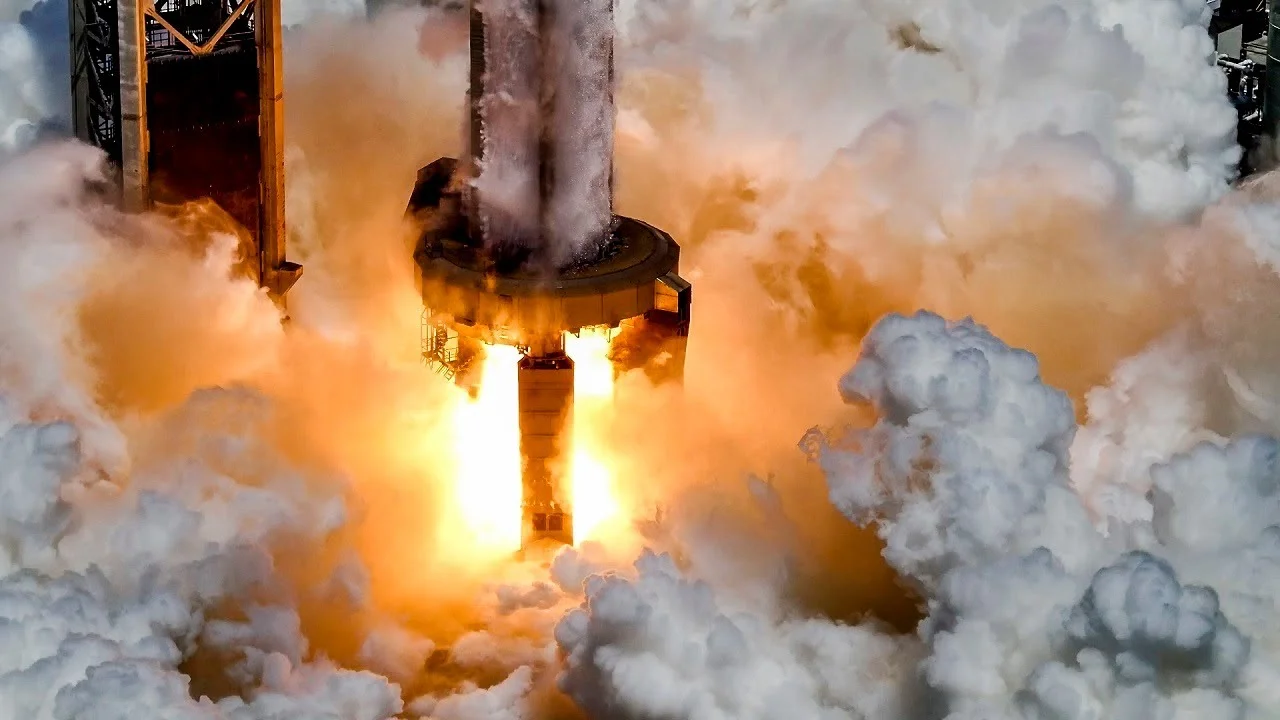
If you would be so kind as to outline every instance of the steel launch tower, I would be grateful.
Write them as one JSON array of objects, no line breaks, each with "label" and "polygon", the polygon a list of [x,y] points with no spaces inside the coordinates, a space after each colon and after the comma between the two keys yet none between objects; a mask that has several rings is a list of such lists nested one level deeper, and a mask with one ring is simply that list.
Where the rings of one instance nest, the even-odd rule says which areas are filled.
[{"label": "steel launch tower", "polygon": [[209,197],[248,231],[256,258],[257,281],[279,301],[301,274],[301,266],[286,260],[280,0],[71,0],[71,61],[74,132],[79,139],[103,149],[118,172],[121,203],[127,211],[145,211],[155,202],[174,204]]},{"label": "steel launch tower", "polygon": [[417,227],[413,253],[423,300],[423,359],[450,377],[462,380],[484,344],[513,344],[523,353],[518,368],[519,422],[524,504],[522,538],[525,546],[538,539],[573,542],[571,495],[568,481],[575,364],[565,353],[565,336],[592,327],[617,328],[610,355],[616,369],[643,368],[654,377],[680,378],[690,319],[691,285],[678,275],[680,248],[668,234],[641,221],[613,214],[613,0],[486,0],[482,3],[470,3],[470,77],[467,155],[461,160],[442,158],[421,169],[406,211]]}]

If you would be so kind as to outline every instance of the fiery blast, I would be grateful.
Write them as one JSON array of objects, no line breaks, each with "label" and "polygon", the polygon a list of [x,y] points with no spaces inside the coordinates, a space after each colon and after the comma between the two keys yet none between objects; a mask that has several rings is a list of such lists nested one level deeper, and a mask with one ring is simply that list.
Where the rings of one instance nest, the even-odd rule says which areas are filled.
[{"label": "fiery blast", "polygon": [[566,352],[575,363],[574,393],[575,401],[572,430],[573,454],[571,462],[571,490],[575,515],[574,538],[576,545],[588,540],[602,540],[622,517],[619,501],[614,494],[614,479],[608,460],[609,435],[605,429],[608,425],[614,397],[614,370],[608,355],[612,333],[605,329],[588,329],[575,336],[566,337]]},{"label": "fiery blast", "polygon": [[1280,206],[1273,176],[1231,189],[1234,119],[1203,28],[1209,13],[1200,0],[623,0],[618,9],[617,210],[671,230],[698,294],[683,387],[652,384],[640,370],[615,377],[599,333],[568,338],[576,368],[571,467],[577,538],[553,558],[517,560],[520,482],[514,350],[489,348],[474,399],[417,362],[420,310],[400,216],[417,167],[460,149],[466,25],[450,9],[389,8],[373,16],[293,2],[286,50],[290,245],[308,270],[291,296],[291,329],[257,288],[236,273],[238,240],[209,206],[125,217],[84,190],[103,175],[96,151],[33,130],[58,128],[65,68],[63,9],[43,2],[0,30],[0,668],[0,720],[120,718],[532,720],[546,718],[713,720],[1275,718],[1280,707],[1280,379]]},{"label": "fiery blast", "polygon": [[[520,354],[513,346],[486,345],[479,370],[478,392],[473,400],[460,390],[450,411],[453,418],[452,452],[458,466],[452,480],[452,511],[457,515],[439,524],[436,541],[494,557],[514,554],[521,545],[521,465],[517,411],[516,369]],[[606,462],[608,437],[600,425],[607,424],[613,407],[614,371],[608,356],[610,336],[606,330],[589,329],[566,338],[566,353],[576,362],[574,415],[570,435],[573,449],[570,474],[575,521],[575,545],[609,532],[609,524],[621,520],[619,501],[613,496],[613,476]]]},{"label": "fiery blast", "polygon": [[463,394],[454,410],[454,443],[458,465],[453,502],[458,515],[455,522],[442,524],[439,542],[510,554],[520,547],[521,461],[519,451],[516,368],[520,353],[513,347],[496,345],[487,347],[481,362],[479,391],[474,401],[466,401]]}]

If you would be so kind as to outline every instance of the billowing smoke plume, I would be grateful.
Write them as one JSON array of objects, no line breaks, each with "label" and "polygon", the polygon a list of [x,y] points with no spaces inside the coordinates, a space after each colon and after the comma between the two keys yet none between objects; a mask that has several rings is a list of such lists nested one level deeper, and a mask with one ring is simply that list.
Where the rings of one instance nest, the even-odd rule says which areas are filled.
[{"label": "billowing smoke plume", "polygon": [[[102,178],[101,155],[75,144],[6,143],[0,181],[0,717],[435,718],[1264,718],[1280,706],[1274,619],[1280,591],[1280,401],[1274,181],[1230,190],[1233,121],[1197,0],[1033,0],[984,3],[917,0],[680,0],[619,5],[619,207],[674,232],[699,293],[683,391],[624,376],[618,384],[614,480],[637,523],[628,541],[568,549],[548,563],[484,562],[454,536],[452,420],[462,395],[415,365],[419,311],[397,224],[416,167],[459,149],[466,64],[456,11],[390,10],[373,19],[320,17],[289,33],[287,63],[291,253],[307,265],[286,333],[271,302],[234,272],[236,243],[195,206],[173,216],[124,217],[82,190]],[[0,118],[19,130],[58,114],[28,30],[14,25]],[[583,172],[559,221],[585,229],[606,173]],[[573,139],[590,146],[603,109],[583,104]],[[597,48],[587,15],[574,39]]]},{"label": "billowing smoke plume", "polygon": [[715,589],[681,571],[669,556],[648,555],[636,563],[636,576],[605,575],[587,579],[585,604],[559,623],[557,639],[568,656],[561,686],[597,717],[932,717],[1085,718],[1116,717],[1261,717],[1270,711],[1276,654],[1257,613],[1276,601],[1249,577],[1273,557],[1280,528],[1277,440],[1253,437],[1222,443],[1206,442],[1151,468],[1146,520],[1126,520],[1109,535],[1095,529],[1068,473],[1068,449],[1076,429],[1068,397],[1042,383],[1034,355],[1009,347],[971,320],[953,323],[924,312],[913,317],[888,316],[870,332],[857,365],[839,383],[846,402],[871,404],[879,419],[873,425],[828,438],[816,431],[809,444],[826,475],[832,501],[855,523],[874,523],[891,565],[927,598],[926,616],[914,638],[887,636],[872,622],[847,627],[717,595]]},{"label": "billowing smoke plume", "polygon": [[[293,594],[285,569],[300,552],[319,548],[343,525],[346,512],[341,494],[307,478],[267,445],[268,405],[250,390],[201,390],[170,410],[123,424],[98,403],[123,376],[113,377],[109,365],[94,366],[95,355],[110,357],[115,346],[146,341],[146,333],[119,328],[104,338],[105,320],[88,312],[91,302],[143,316],[128,292],[115,286],[113,273],[144,270],[184,276],[186,291],[168,295],[194,317],[237,334],[254,332],[254,316],[270,323],[270,305],[247,281],[230,278],[229,244],[215,238],[205,258],[194,248],[165,247],[165,228],[120,217],[83,192],[90,182],[102,182],[99,154],[81,146],[37,148],[0,168],[5,193],[3,251],[10,276],[4,284],[5,401],[0,406],[0,500],[0,625],[6,638],[0,665],[0,711],[7,717],[76,718],[104,712],[118,716],[209,717],[271,717],[331,707],[338,697],[376,718],[400,707],[399,689],[382,677],[309,662],[307,642],[299,633],[299,609],[306,600]],[[177,670],[186,662],[225,668],[225,688],[256,687],[246,695],[191,687],[191,676]],[[235,317],[236,290],[246,290],[251,309]],[[199,301],[209,291],[217,293],[215,310]],[[280,333],[269,325],[260,352]],[[151,283],[149,293],[173,293],[162,283]],[[152,247],[137,246],[128,235],[147,237]],[[192,699],[204,694],[224,698],[216,702]]]}]

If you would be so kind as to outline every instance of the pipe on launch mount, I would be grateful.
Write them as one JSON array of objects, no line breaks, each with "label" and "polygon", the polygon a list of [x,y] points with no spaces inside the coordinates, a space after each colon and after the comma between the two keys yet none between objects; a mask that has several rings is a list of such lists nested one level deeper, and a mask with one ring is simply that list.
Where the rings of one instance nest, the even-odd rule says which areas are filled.
[{"label": "pipe on launch mount", "polygon": [[1263,93],[1263,123],[1264,133],[1273,138],[1277,138],[1277,132],[1280,128],[1280,0],[1269,0],[1268,17],[1267,60],[1265,72],[1265,85]]}]

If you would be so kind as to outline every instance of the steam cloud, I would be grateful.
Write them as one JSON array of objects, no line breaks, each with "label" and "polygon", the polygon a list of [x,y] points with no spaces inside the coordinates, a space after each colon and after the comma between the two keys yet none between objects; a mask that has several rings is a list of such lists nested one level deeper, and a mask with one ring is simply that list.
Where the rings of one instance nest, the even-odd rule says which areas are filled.
[{"label": "steam cloud", "polygon": [[[454,393],[410,365],[419,316],[396,225],[415,168],[455,148],[465,58],[416,45],[460,24],[444,10],[390,9],[373,19],[317,17],[290,34],[290,210],[307,276],[297,289],[290,333],[253,284],[232,274],[237,244],[195,206],[178,217],[122,217],[83,189],[103,177],[98,152],[69,142],[32,143],[60,114],[33,20],[4,26],[0,102],[0,362],[0,718],[543,718],[1212,718],[1271,718],[1280,702],[1275,614],[1280,593],[1280,344],[1274,179],[1231,189],[1234,120],[1203,29],[1209,11],[1197,0],[1077,0],[1006,2],[687,0],[619,6],[619,205],[679,236],[700,298],[683,393],[624,377],[618,389],[619,483],[630,487],[641,547],[594,545],[564,551],[550,563],[471,567],[448,540],[420,531],[448,518],[434,443]],[[856,565],[856,526],[868,527],[905,592],[869,599],[875,567]],[[564,190],[573,226],[599,203],[602,173],[583,172],[591,186]],[[860,612],[913,603],[923,618],[898,628]],[[603,109],[583,106],[572,136],[589,145]],[[668,510],[652,518],[642,508],[649,487]]]}]

